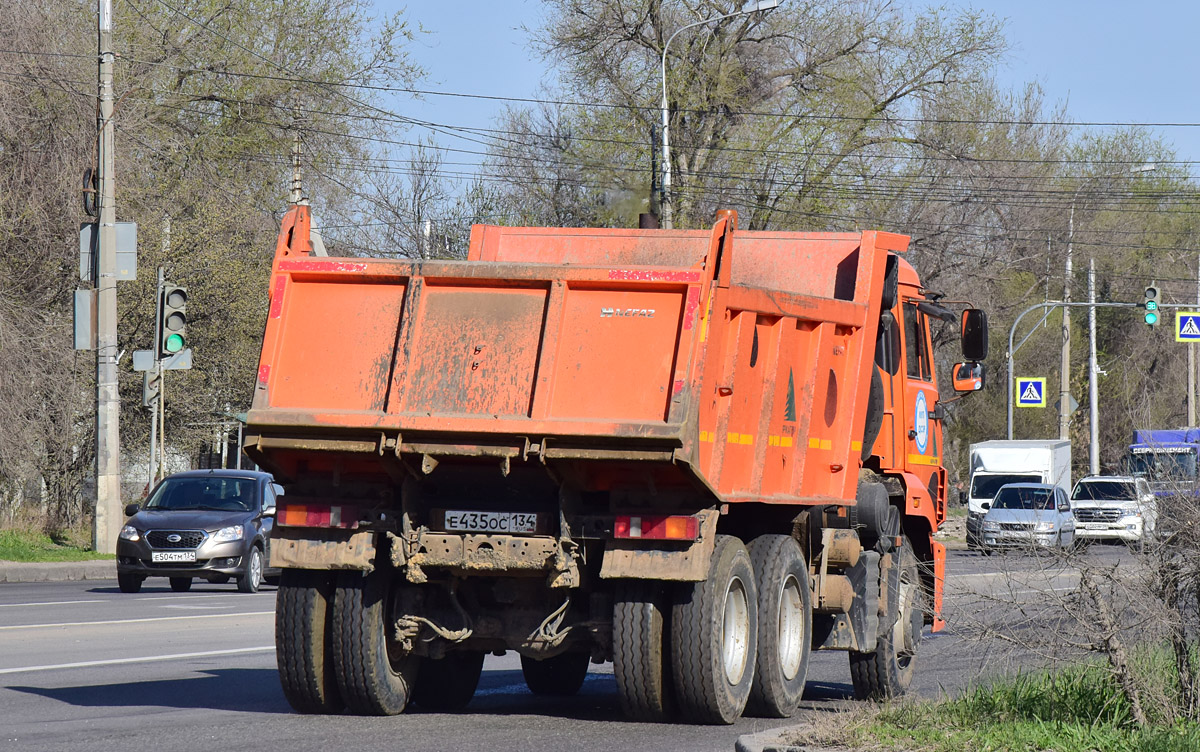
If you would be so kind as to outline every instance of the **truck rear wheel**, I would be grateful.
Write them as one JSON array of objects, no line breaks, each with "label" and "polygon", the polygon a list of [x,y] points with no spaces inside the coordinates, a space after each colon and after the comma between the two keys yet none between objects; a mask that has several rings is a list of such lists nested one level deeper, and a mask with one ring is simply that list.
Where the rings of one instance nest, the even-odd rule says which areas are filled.
[{"label": "truck rear wheel", "polygon": [[807,564],[798,543],[788,535],[764,535],[752,541],[748,549],[755,573],[758,593],[758,647],[754,678],[747,708],[751,714],[766,717],[786,718],[792,716],[803,696],[811,650],[812,628],[812,606]]},{"label": "truck rear wheel", "polygon": [[304,714],[337,713],[344,707],[336,681],[330,639],[332,610],[330,606],[334,590],[332,573],[310,570],[284,569],[281,574],[277,597],[275,633],[278,671],[284,695],[293,709]]},{"label": "truck rear wheel", "polygon": [[577,694],[584,683],[590,663],[590,653],[571,652],[540,660],[521,655],[522,672],[528,688],[536,695],[565,697]]},{"label": "truck rear wheel", "polygon": [[892,627],[878,636],[875,652],[849,652],[852,681],[856,697],[860,699],[884,700],[897,697],[905,693],[910,685],[915,668],[917,651],[924,622],[923,597],[916,558],[906,537],[899,552],[900,579],[897,608],[898,617]]},{"label": "truck rear wheel", "polygon": [[625,715],[634,720],[649,721],[663,721],[669,717],[673,709],[669,655],[666,642],[669,632],[663,587],[657,582],[628,580],[617,583],[613,625],[613,661],[620,702]]},{"label": "truck rear wheel", "polygon": [[757,596],[753,567],[745,547],[738,538],[718,535],[706,580],[696,583],[682,583],[676,587],[671,620],[671,668],[681,713],[688,721],[730,725],[741,716],[748,700],[753,679],[757,640]]},{"label": "truck rear wheel", "polygon": [[440,659],[426,658],[422,660],[413,692],[412,700],[424,709],[439,712],[451,712],[461,710],[469,704],[477,688],[485,656],[481,651],[462,651],[448,654]]},{"label": "truck rear wheel", "polygon": [[334,660],[340,692],[350,710],[361,715],[395,715],[403,712],[408,702],[419,665],[419,658],[410,654],[402,645],[392,639],[388,623],[388,599],[391,579],[388,573],[377,570],[367,574],[356,571],[339,572],[333,610]]}]

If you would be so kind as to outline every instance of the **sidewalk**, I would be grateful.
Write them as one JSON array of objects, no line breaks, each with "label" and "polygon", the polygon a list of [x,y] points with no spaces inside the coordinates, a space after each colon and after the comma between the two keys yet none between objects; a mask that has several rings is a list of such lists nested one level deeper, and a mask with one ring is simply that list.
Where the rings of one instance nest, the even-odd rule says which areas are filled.
[{"label": "sidewalk", "polygon": [[116,566],[115,559],[110,559],[73,562],[57,562],[35,563],[0,561],[0,583],[69,581],[76,580],[116,580]]}]

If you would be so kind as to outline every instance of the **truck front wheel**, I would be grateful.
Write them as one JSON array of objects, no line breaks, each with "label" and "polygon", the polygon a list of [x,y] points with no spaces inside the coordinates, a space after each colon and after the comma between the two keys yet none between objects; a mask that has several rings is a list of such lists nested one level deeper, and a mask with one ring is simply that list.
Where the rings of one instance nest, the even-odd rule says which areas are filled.
[{"label": "truck front wheel", "polygon": [[396,715],[403,712],[409,700],[420,661],[392,638],[388,625],[388,604],[392,578],[388,572],[377,570],[367,574],[357,571],[339,572],[334,603],[334,661],[339,688],[350,711],[363,715]]},{"label": "truck front wheel", "polygon": [[330,639],[331,609],[334,587],[331,573],[311,570],[285,569],[281,572],[276,608],[276,647],[278,671],[284,694],[292,708],[301,713],[312,714],[338,713],[343,706],[335,677]]},{"label": "truck front wheel", "polygon": [[803,696],[811,650],[812,630],[812,608],[808,569],[802,551],[793,537],[785,535],[764,535],[752,541],[748,549],[757,579],[759,624],[757,661],[748,709],[753,714],[766,717],[787,718],[794,713]]},{"label": "truck front wheel", "polygon": [[671,658],[673,678],[681,713],[688,720],[701,723],[732,724],[743,714],[751,690],[757,646],[757,593],[753,568],[745,546],[738,538],[722,535],[717,537],[707,577],[703,582],[677,584],[671,619]]},{"label": "truck front wheel", "polygon": [[620,702],[625,715],[634,720],[649,721],[664,721],[672,713],[671,678],[667,640],[669,633],[666,598],[661,582],[627,580],[618,582],[615,598],[613,628],[613,661]]},{"label": "truck front wheel", "polygon": [[879,635],[873,652],[849,652],[852,681],[856,697],[860,699],[884,700],[897,697],[905,693],[910,685],[915,668],[917,651],[924,622],[924,598],[916,560],[907,537],[898,553],[900,566],[897,611],[898,617],[892,627]]}]

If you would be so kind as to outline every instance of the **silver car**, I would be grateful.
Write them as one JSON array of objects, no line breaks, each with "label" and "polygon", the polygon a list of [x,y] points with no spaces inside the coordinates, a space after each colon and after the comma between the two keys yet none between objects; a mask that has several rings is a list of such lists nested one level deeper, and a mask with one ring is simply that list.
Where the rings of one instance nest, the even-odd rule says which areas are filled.
[{"label": "silver car", "polygon": [[173,591],[188,591],[195,577],[222,584],[235,578],[239,591],[255,593],[264,581],[278,573],[266,569],[277,498],[283,491],[266,472],[234,470],[201,470],[173,474],[159,483],[141,505],[129,505],[125,511],[130,517],[118,537],[116,556],[118,582],[121,592],[137,593],[146,577],[167,576]]},{"label": "silver car", "polygon": [[1090,476],[1080,480],[1073,490],[1071,500],[1077,523],[1077,533],[1081,539],[1112,539],[1139,544],[1156,531],[1158,513],[1156,497],[1145,478],[1130,476]]},{"label": "silver car", "polygon": [[1076,524],[1070,503],[1062,489],[1053,485],[1037,483],[1016,483],[1003,486],[998,490],[984,518],[981,530],[984,552],[999,548],[1065,548],[1074,546]]}]

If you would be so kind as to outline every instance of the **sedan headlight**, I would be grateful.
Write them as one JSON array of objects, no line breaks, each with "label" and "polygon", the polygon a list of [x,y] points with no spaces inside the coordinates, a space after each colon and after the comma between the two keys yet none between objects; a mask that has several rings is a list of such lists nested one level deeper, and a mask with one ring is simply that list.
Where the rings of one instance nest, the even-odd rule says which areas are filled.
[{"label": "sedan headlight", "polygon": [[229,542],[241,540],[243,537],[243,525],[234,525],[220,529],[214,534],[213,538],[215,542]]},{"label": "sedan headlight", "polygon": [[131,525],[125,525],[118,536],[122,539],[135,542],[140,540],[140,535],[137,529]]},{"label": "sedan headlight", "polygon": [[1035,532],[1044,533],[1048,533],[1053,531],[1055,527],[1055,523],[1051,521],[1044,521],[1040,522],[1037,522],[1035,526]]},{"label": "sedan headlight", "polygon": [[993,532],[997,532],[1001,529],[999,523],[992,521],[984,521],[982,527],[984,531]]}]

